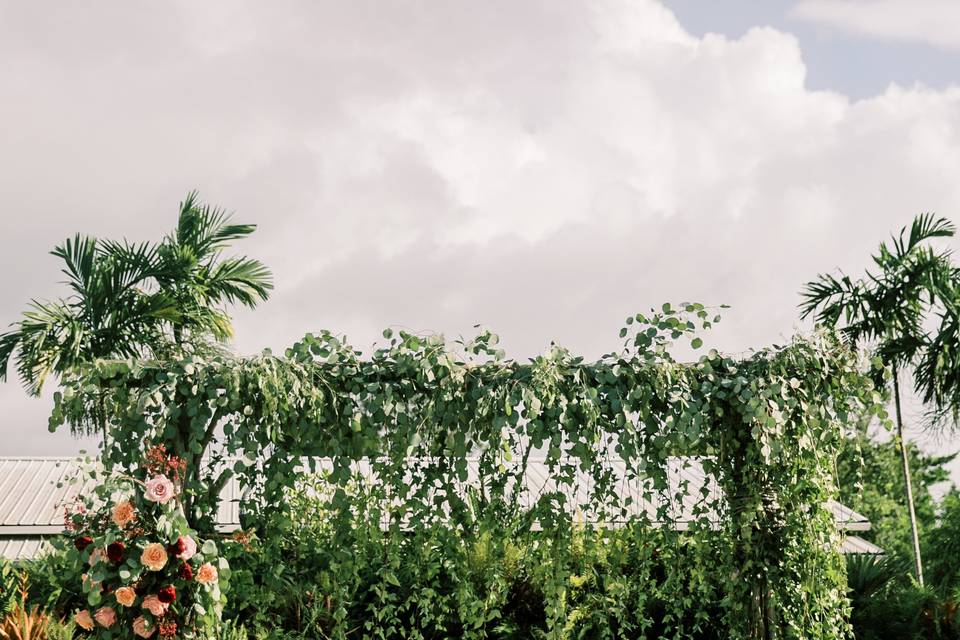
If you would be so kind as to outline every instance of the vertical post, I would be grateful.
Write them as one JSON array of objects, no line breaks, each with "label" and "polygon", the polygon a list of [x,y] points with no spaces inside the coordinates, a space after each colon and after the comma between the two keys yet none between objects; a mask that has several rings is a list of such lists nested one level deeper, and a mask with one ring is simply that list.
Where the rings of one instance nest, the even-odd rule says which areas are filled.
[{"label": "vertical post", "polygon": [[915,564],[915,575],[920,586],[924,585],[917,521],[916,517],[907,449],[903,434],[903,425],[898,377],[898,369],[894,365],[893,370],[893,379],[897,425],[897,433],[901,454],[902,466],[904,477],[907,503],[911,528],[914,560]]}]

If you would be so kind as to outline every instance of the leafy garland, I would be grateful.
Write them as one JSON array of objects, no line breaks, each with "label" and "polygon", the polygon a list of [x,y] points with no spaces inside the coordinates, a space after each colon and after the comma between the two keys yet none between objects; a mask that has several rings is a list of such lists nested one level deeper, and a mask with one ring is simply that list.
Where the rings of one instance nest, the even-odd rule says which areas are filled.
[{"label": "leafy garland", "polygon": [[[883,398],[874,388],[864,362],[832,333],[819,333],[736,360],[711,350],[693,363],[679,363],[670,353],[675,342],[683,338],[694,350],[703,347],[698,333],[721,319],[701,304],[665,305],[659,310],[630,317],[620,333],[624,348],[590,363],[558,346],[524,364],[506,358],[489,331],[450,344],[440,336],[384,331],[387,343],[367,357],[331,332],[308,335],[280,357],[267,353],[251,358],[218,357],[170,362],[100,362],[66,379],[55,399],[51,430],[66,423],[78,431],[93,429],[104,411],[112,426],[103,453],[104,462],[126,468],[136,465],[144,440],[163,443],[195,471],[184,479],[184,497],[194,527],[209,531],[220,489],[235,474],[262,511],[274,508],[305,467],[324,457],[330,512],[346,541],[353,521],[371,516],[397,536],[443,527],[469,537],[479,520],[490,517],[550,541],[554,555],[569,554],[572,520],[567,494],[586,472],[591,480],[586,526],[628,518],[633,526],[649,528],[672,520],[676,503],[696,488],[670,486],[669,461],[698,461],[722,491],[701,491],[686,537],[712,541],[703,547],[723,591],[724,624],[733,638],[845,638],[847,606],[836,526],[823,503],[836,494],[832,466],[847,427],[883,414]],[[557,490],[543,493],[529,509],[519,509],[518,483],[532,457],[543,457]],[[655,513],[634,510],[618,492],[616,465],[655,496]],[[568,575],[557,575],[550,628],[562,633]]]}]

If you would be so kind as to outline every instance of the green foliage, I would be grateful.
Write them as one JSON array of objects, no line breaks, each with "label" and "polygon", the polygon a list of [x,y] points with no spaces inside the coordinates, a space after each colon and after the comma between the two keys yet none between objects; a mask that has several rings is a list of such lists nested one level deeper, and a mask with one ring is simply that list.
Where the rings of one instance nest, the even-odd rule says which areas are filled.
[{"label": "green foliage", "polygon": [[[960,360],[956,347],[960,339],[960,270],[954,265],[951,250],[936,250],[933,241],[954,236],[956,228],[949,220],[922,213],[890,243],[882,243],[873,260],[878,269],[855,281],[845,275],[823,274],[805,286],[801,307],[803,318],[813,314],[817,321],[837,330],[843,322],[842,333],[857,347],[868,347],[883,367],[877,367],[875,379],[879,387],[892,383],[896,415],[897,438],[904,470],[904,494],[912,535],[915,576],[922,586],[923,580],[918,521],[911,491],[908,452],[902,447],[905,443],[901,411],[900,372],[907,371],[937,424],[960,416]],[[941,320],[936,330],[930,329],[938,315]]]},{"label": "green foliage", "polygon": [[936,523],[929,528],[929,532],[925,539],[926,546],[927,568],[929,583],[941,593],[952,594],[953,590],[960,589],[960,493],[954,488],[945,495],[939,505]]},{"label": "green foliage", "polygon": [[951,378],[944,376],[946,362],[937,348],[938,337],[950,342],[945,323],[935,332],[928,331],[927,322],[937,314],[954,308],[960,274],[953,264],[950,250],[936,250],[929,242],[955,235],[955,225],[945,218],[935,218],[930,214],[921,214],[889,244],[882,242],[873,260],[879,271],[866,273],[863,278],[852,280],[849,276],[824,274],[805,286],[801,308],[803,316],[814,315],[817,321],[831,327],[838,327],[843,323],[843,332],[854,344],[871,344],[885,364],[898,368],[913,367],[915,383],[924,400],[939,405],[950,404],[952,392],[943,384]]},{"label": "green foliage", "polygon": [[960,636],[960,618],[955,594],[945,595],[930,586],[922,587],[911,581],[903,585],[892,579],[870,597],[860,599],[854,598],[852,621],[857,640],[884,640],[891,638],[910,640],[957,640]]},{"label": "green foliage", "polygon": [[11,612],[18,601],[17,596],[17,589],[19,576],[13,565],[9,561],[4,558],[0,557],[0,619]]},{"label": "green foliage", "polygon": [[[670,346],[679,338],[700,347],[699,332],[720,319],[700,304],[664,305],[660,311],[628,317],[621,350],[589,363],[558,346],[524,364],[507,359],[490,332],[449,344],[441,337],[384,331],[387,343],[366,356],[330,332],[306,336],[281,358],[268,353],[246,360],[217,355],[158,362],[98,362],[69,374],[56,398],[50,427],[83,428],[103,410],[112,428],[103,461],[122,468],[135,463],[144,442],[164,442],[196,469],[205,454],[210,463],[183,485],[194,499],[190,517],[203,527],[202,514],[212,512],[220,489],[233,473],[250,493],[252,510],[274,522],[287,490],[304,470],[319,471],[316,456],[324,456],[321,531],[290,536],[325,548],[321,557],[295,544],[279,553],[318,558],[313,570],[323,591],[307,593],[276,557],[249,575],[289,586],[275,590],[287,613],[342,639],[359,633],[367,637],[487,637],[503,622],[506,598],[541,613],[544,638],[589,637],[601,628],[652,629],[680,638],[706,633],[707,620],[732,638],[842,638],[847,632],[843,564],[836,550],[840,539],[824,502],[836,494],[832,470],[847,428],[883,413],[883,399],[874,389],[859,358],[831,333],[820,333],[737,360],[710,350],[690,365],[673,360]],[[605,522],[628,522],[627,532],[644,532],[675,524],[677,504],[694,495],[685,536],[667,536],[655,545],[659,557],[676,559],[681,572],[670,570],[654,589],[645,573],[619,578],[641,554],[626,543],[611,556],[597,543],[588,560],[578,561],[579,548],[606,531]],[[668,466],[695,460],[719,486],[719,492],[672,481]],[[519,489],[531,456],[544,459],[552,486],[533,496]],[[569,496],[587,475],[587,497],[578,506],[586,524],[582,539],[574,527]],[[649,511],[630,504],[616,480],[623,475],[653,502]],[[615,603],[652,597],[662,602],[662,609],[623,610]],[[519,573],[512,577],[490,569],[487,552],[503,562],[514,557]]]},{"label": "green foliage", "polygon": [[[79,585],[81,572],[75,570],[68,558],[68,542],[62,538],[52,538],[47,548],[36,558],[29,561],[16,563],[18,570],[25,572],[28,577],[30,587],[28,602],[48,611],[67,611],[71,605],[79,605],[82,599]],[[73,585],[69,583],[70,579],[77,580]]]},{"label": "green foliage", "polygon": [[51,620],[46,630],[46,640],[73,640],[77,634],[77,628],[75,623],[71,621],[61,621]]},{"label": "green foliage", "polygon": [[[851,445],[840,453],[837,463],[837,479],[841,502],[866,516],[871,524],[871,530],[859,534],[884,549],[886,553],[905,560],[912,556],[911,538],[907,507],[902,497],[903,473],[898,449],[893,441],[879,439],[864,432],[852,435]],[[925,539],[937,524],[937,505],[931,491],[932,486],[949,480],[949,470],[946,466],[954,459],[954,455],[931,456],[924,453],[913,443],[906,444],[914,491],[915,505],[921,538],[930,550],[930,562],[936,562],[936,556],[942,555],[937,546]]]},{"label": "green foliage", "polygon": [[[56,301],[34,301],[11,331],[0,335],[0,381],[6,378],[9,359],[14,358],[21,380],[30,393],[38,395],[45,380],[52,375],[59,375],[98,358],[130,358],[209,350],[207,342],[210,337],[223,341],[232,334],[230,319],[221,305],[234,302],[252,307],[267,297],[272,287],[270,271],[259,262],[245,257],[220,257],[230,242],[249,236],[256,226],[231,224],[224,212],[198,202],[193,191],[181,205],[177,228],[160,243],[135,243],[100,240],[78,234],[55,248],[51,253],[62,261],[70,296]],[[87,425],[100,429],[100,420]]]},{"label": "green foliage", "polygon": [[562,627],[553,629],[553,637],[572,638],[727,637],[720,631],[722,587],[713,568],[719,551],[692,536],[637,526],[613,530],[576,525],[559,538],[539,532],[520,533],[495,521],[477,522],[468,536],[439,526],[396,537],[376,522],[356,523],[348,538],[331,527],[329,505],[317,491],[324,483],[313,481],[290,493],[288,513],[277,514],[267,528],[274,534],[227,547],[233,572],[232,592],[225,618],[241,621],[250,629],[273,629],[307,636],[334,635],[337,627],[363,630],[369,636],[392,636],[392,630],[423,638],[550,638],[550,610],[562,607]]}]

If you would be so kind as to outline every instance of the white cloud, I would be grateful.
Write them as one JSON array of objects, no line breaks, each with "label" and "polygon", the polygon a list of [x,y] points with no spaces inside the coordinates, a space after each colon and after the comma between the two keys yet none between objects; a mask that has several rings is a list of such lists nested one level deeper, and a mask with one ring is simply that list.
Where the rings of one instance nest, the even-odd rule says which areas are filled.
[{"label": "white cloud", "polygon": [[[284,347],[308,330],[331,328],[366,346],[386,324],[457,333],[486,322],[519,357],[535,353],[555,339],[592,357],[614,347],[621,318],[663,301],[691,299],[734,306],[709,344],[734,351],[779,340],[797,325],[797,291],[805,280],[833,267],[862,268],[879,239],[920,211],[960,212],[960,91],[896,87],[866,101],[806,88],[803,55],[794,36],[768,28],[752,29],[739,39],[691,36],[662,5],[650,0],[392,2],[257,2],[181,3],[179,13],[149,5],[135,12],[119,1],[72,10],[69,5],[10,4],[0,25],[0,113],[6,122],[0,160],[5,185],[0,194],[6,237],[0,272],[19,274],[0,283],[0,322],[12,321],[29,297],[58,294],[56,263],[44,252],[74,231],[155,238],[171,226],[177,200],[191,187],[261,228],[242,248],[273,266],[279,284],[274,298],[256,312],[237,311],[238,348]],[[0,403],[43,438],[45,419],[38,403],[9,403],[4,394]]]},{"label": "white cloud", "polygon": [[800,0],[791,12],[792,17],[862,35],[885,40],[925,43],[947,50],[960,50],[960,3],[953,0]]}]

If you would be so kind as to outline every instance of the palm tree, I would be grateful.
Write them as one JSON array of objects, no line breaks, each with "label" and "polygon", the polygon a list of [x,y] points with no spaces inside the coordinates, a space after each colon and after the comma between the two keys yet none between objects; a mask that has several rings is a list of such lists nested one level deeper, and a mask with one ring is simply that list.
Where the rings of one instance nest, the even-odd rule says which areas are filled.
[{"label": "palm tree", "polygon": [[843,321],[842,333],[855,345],[869,347],[891,371],[898,444],[901,453],[906,499],[910,519],[916,578],[923,585],[922,564],[908,458],[904,442],[900,384],[900,373],[905,370],[911,374],[917,391],[938,410],[944,408],[953,396],[947,387],[935,379],[946,370],[930,366],[938,361],[937,352],[943,341],[950,338],[944,331],[948,321],[941,322],[941,332],[932,334],[925,328],[936,313],[943,318],[956,317],[955,293],[958,289],[958,270],[953,266],[950,251],[936,251],[928,242],[935,238],[953,237],[956,229],[949,220],[923,213],[893,238],[891,246],[881,242],[878,255],[872,257],[878,269],[856,280],[842,274],[838,277],[824,273],[803,290],[802,317],[814,314],[818,322],[836,327]]},{"label": "palm tree", "polygon": [[47,377],[69,370],[83,362],[109,357],[137,357],[162,340],[163,324],[175,320],[177,313],[169,297],[149,290],[156,266],[158,250],[148,244],[102,243],[92,238],[78,235],[56,247],[51,253],[61,259],[71,293],[69,297],[53,301],[33,301],[13,330],[0,335],[0,379],[5,379],[9,360],[16,354],[16,367],[23,384],[31,395],[38,395]]},{"label": "palm tree", "polygon": [[233,241],[251,235],[256,225],[233,225],[222,211],[197,203],[197,193],[192,191],[181,205],[177,229],[158,244],[118,242],[76,235],[51,251],[63,261],[70,296],[54,301],[33,301],[10,331],[0,334],[0,381],[6,378],[9,360],[14,357],[19,377],[30,394],[37,395],[48,378],[100,358],[133,358],[168,355],[201,345],[210,337],[223,342],[232,335],[232,325],[223,305],[236,302],[252,307],[267,298],[272,287],[270,271],[260,262],[246,257],[221,258],[222,251]]},{"label": "palm tree", "polygon": [[251,308],[266,300],[273,287],[271,271],[260,262],[244,256],[222,257],[223,251],[234,241],[242,239],[255,231],[257,225],[243,224],[231,224],[230,217],[223,210],[197,202],[197,192],[191,192],[181,204],[177,229],[165,238],[159,249],[159,267],[156,277],[160,292],[171,297],[179,314],[179,320],[171,325],[175,345],[180,346],[189,341],[190,333],[198,334],[194,338],[209,335],[221,341],[229,339],[233,334],[230,318],[222,306],[227,303],[238,303]]}]

